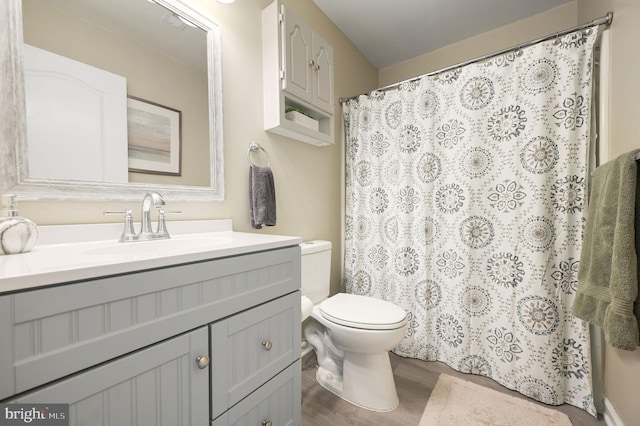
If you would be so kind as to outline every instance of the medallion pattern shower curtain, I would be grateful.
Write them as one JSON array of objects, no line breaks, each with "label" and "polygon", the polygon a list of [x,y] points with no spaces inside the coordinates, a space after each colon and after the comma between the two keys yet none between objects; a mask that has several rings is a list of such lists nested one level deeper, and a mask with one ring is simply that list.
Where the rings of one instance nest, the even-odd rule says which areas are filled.
[{"label": "medallion pattern shower curtain", "polygon": [[550,405],[573,404],[595,415],[591,386],[590,347],[588,326],[569,313],[576,289],[584,219],[590,128],[592,54],[597,32],[594,27],[451,71],[402,84],[398,90],[362,95],[344,104],[346,151],[345,291],[391,301],[409,311],[410,323],[405,338],[394,351],[402,356],[441,361],[459,371],[487,376],[511,389]]}]

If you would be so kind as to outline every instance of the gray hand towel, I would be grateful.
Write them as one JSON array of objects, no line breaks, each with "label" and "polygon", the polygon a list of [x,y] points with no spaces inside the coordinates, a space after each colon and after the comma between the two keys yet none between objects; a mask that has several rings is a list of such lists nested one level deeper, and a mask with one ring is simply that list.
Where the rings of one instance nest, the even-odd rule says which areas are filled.
[{"label": "gray hand towel", "polygon": [[276,200],[274,178],[270,167],[263,167],[251,165],[249,172],[249,200],[251,227],[255,229],[261,229],[262,225],[269,226],[276,226]]},{"label": "gray hand towel", "polygon": [[640,213],[640,189],[637,185],[637,166],[635,157],[639,149],[619,157],[597,168],[594,175],[578,275],[578,287],[572,311],[575,316],[602,327],[607,343],[616,348],[627,350],[635,350],[639,341],[638,295],[638,256],[637,245],[640,238],[640,224],[638,220]]}]

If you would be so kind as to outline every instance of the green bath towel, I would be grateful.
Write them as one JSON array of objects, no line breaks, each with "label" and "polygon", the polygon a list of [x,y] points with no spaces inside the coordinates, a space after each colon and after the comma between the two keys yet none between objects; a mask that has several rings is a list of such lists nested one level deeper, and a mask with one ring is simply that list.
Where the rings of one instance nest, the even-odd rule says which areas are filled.
[{"label": "green bath towel", "polygon": [[640,239],[640,185],[636,184],[638,177],[638,170],[635,157],[640,150],[636,150],[619,157],[597,168],[594,175],[578,275],[578,287],[572,311],[575,316],[584,320],[602,327],[606,341],[613,347],[626,350],[635,350],[639,343],[638,258]]}]

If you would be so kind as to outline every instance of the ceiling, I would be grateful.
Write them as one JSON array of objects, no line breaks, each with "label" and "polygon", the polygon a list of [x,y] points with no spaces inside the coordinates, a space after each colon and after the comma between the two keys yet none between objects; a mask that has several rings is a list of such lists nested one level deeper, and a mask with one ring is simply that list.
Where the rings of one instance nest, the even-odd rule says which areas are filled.
[{"label": "ceiling", "polygon": [[378,69],[390,66],[435,50],[448,45],[564,4],[573,0],[313,0],[319,7]]}]

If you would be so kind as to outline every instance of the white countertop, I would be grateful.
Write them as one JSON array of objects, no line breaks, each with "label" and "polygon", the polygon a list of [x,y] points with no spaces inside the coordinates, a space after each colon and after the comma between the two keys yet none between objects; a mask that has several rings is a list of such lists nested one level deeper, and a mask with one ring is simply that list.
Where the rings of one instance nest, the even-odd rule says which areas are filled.
[{"label": "white countertop", "polygon": [[279,248],[300,244],[303,240],[299,237],[233,232],[231,220],[212,220],[208,221],[174,221],[166,224],[172,236],[171,240],[119,243],[118,239],[122,229],[122,224],[70,225],[48,226],[40,227],[40,240],[31,252],[0,256],[0,293],[15,292],[49,285],[137,271]]}]

